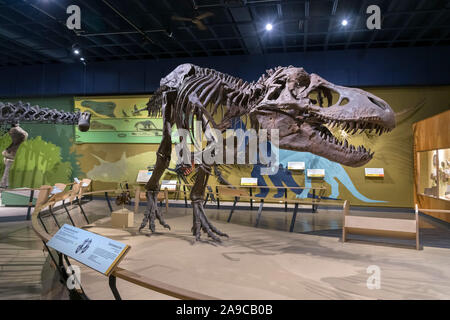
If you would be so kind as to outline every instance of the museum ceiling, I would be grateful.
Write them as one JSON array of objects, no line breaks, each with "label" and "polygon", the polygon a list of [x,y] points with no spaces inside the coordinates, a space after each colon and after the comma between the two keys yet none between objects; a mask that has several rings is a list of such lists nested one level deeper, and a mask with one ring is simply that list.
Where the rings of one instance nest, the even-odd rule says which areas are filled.
[{"label": "museum ceiling", "polygon": [[[81,59],[72,52],[79,50],[86,62],[172,58],[180,58],[237,55],[354,49],[450,45],[450,1],[444,0],[288,0],[284,1],[268,0],[145,0],[0,0],[0,65],[22,65],[56,63],[70,63]],[[366,10],[369,5],[378,5],[381,9],[381,30],[369,30],[366,26],[367,15]],[[68,18],[67,7],[73,4],[81,8],[81,30],[68,30],[66,23]]]}]

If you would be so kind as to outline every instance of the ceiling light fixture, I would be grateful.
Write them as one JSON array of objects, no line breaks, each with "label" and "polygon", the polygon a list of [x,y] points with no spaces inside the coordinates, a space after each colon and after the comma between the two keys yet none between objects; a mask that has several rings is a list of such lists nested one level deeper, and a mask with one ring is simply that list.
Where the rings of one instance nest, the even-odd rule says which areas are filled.
[{"label": "ceiling light fixture", "polygon": [[77,44],[73,44],[72,47],[72,53],[75,55],[80,55],[81,51],[81,49],[79,45]]},{"label": "ceiling light fixture", "polygon": [[265,27],[265,28],[267,31],[271,31],[273,29],[273,25],[271,23],[267,23]]},{"label": "ceiling light fixture", "polygon": [[348,21],[345,19],[344,20],[343,19],[341,23],[343,26],[347,26],[348,25]]}]

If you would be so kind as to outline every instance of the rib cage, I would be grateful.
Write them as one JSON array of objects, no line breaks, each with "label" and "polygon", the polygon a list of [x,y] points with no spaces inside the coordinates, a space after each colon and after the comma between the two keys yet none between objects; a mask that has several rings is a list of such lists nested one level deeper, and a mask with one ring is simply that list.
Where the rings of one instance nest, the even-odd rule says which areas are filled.
[{"label": "rib cage", "polygon": [[[193,130],[193,119],[192,115],[196,115],[198,119],[202,119],[203,114],[213,126],[221,130],[226,129],[229,125],[232,118],[241,116],[247,113],[247,110],[257,102],[263,87],[259,82],[247,82],[235,77],[210,69],[193,66],[194,70],[193,74],[184,79],[177,91],[177,97],[174,104],[172,115],[171,122],[176,124],[178,128]],[[201,106],[195,104],[190,101],[190,97],[193,93],[196,95]],[[221,111],[220,121],[218,124],[213,120],[219,110]]]}]

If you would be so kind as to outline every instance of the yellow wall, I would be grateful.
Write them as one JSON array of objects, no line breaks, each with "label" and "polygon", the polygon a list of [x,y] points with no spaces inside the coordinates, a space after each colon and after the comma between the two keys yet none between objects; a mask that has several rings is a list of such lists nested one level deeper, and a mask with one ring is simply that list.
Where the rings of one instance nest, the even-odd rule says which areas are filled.
[{"label": "yellow wall", "polygon": [[[400,116],[401,121],[393,131],[380,137],[370,138],[363,135],[353,141],[361,140],[375,152],[374,159],[364,167],[383,168],[385,172],[384,179],[365,178],[363,167],[357,168],[344,167],[359,192],[368,198],[385,201],[381,203],[369,203],[358,200],[343,185],[339,185],[339,198],[350,200],[352,205],[390,206],[409,207],[413,206],[413,144],[412,123],[450,109],[450,86],[440,86],[438,87],[403,87],[381,88],[362,88],[386,100],[397,114],[403,112]],[[100,173],[105,176],[102,183],[98,178],[91,176],[96,181],[93,188],[97,189],[112,185],[116,186],[119,179],[134,182],[138,171],[154,163],[156,159],[155,152],[159,144],[148,145],[142,144],[85,144],[72,146],[80,156],[79,163],[83,173]],[[251,167],[236,168],[223,174],[234,184],[239,184],[240,177],[250,177]],[[300,174],[294,177],[299,185],[303,185],[304,176]],[[208,183],[215,184],[214,177]],[[270,185],[270,180],[266,178],[266,182]],[[414,108],[421,104],[419,110]],[[102,164],[102,170],[98,170]]]}]

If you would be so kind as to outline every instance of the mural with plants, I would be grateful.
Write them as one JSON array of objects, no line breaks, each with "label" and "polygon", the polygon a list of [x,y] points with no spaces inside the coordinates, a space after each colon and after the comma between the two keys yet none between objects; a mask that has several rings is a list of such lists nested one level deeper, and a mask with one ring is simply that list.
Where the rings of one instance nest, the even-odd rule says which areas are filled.
[{"label": "mural with plants", "polygon": [[[16,158],[10,172],[9,188],[26,187],[30,187],[37,188],[44,184],[52,185],[56,183],[70,183],[72,175],[72,167],[70,161],[62,161],[61,148],[53,143],[44,141],[39,135],[38,137],[30,138],[21,145],[17,153]],[[0,138],[0,147],[4,149],[10,144],[12,138],[7,134],[3,134]],[[0,168],[0,175],[2,175],[4,170],[3,158],[0,154],[1,159]]]}]

